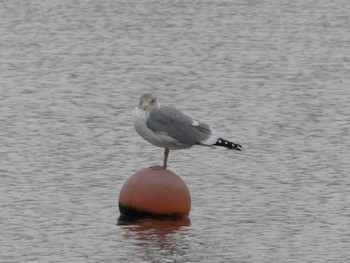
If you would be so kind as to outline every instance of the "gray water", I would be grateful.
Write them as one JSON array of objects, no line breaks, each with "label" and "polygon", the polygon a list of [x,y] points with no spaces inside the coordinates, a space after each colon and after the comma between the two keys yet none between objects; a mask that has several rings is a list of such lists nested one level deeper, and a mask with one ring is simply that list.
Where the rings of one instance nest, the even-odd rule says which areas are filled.
[{"label": "gray water", "polygon": [[[0,1],[0,228],[0,262],[350,262],[350,256],[350,47],[350,2],[346,0],[248,1],[147,1],[37,0],[27,1]],[[140,95],[147,91],[155,92],[161,104],[169,104],[208,123],[223,137],[243,144],[245,152],[237,152],[199,147],[170,153],[169,168],[183,178],[191,192],[192,208],[188,221],[169,221],[143,220],[129,223],[119,221],[118,198],[121,187],[132,174],[144,167],[161,163],[163,150],[150,145],[135,133],[132,126],[131,112],[138,102]]]}]

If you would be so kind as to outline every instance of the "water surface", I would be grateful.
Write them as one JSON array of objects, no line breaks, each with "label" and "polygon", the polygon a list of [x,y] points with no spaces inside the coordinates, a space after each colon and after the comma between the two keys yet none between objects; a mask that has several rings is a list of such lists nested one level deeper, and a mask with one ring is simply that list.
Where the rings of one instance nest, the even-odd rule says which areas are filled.
[{"label": "water surface", "polygon": [[[350,66],[350,5],[348,1],[190,1],[55,1],[14,1],[1,2],[0,15],[0,93],[0,174],[1,262],[305,262],[347,262],[350,258],[350,209],[349,180]],[[239,153],[220,149],[196,148],[170,153],[169,168],[183,178],[192,193],[192,207],[189,222],[146,220],[126,223],[118,221],[118,194],[126,179],[139,169],[161,162],[163,150],[150,145],[137,135],[131,124],[131,112],[144,91],[152,91],[158,95],[160,103],[173,105],[190,115],[206,121],[222,136],[242,144],[246,151]]]}]

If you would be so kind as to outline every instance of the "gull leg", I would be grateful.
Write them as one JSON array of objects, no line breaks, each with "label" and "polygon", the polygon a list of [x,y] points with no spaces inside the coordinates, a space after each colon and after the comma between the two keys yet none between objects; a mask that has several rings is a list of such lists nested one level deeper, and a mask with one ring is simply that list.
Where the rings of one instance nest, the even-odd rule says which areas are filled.
[{"label": "gull leg", "polygon": [[156,165],[158,166],[151,166],[150,168],[154,170],[159,170],[168,168],[167,167],[167,162],[169,153],[169,149],[167,148],[165,148],[164,155],[163,164],[162,166]]},{"label": "gull leg", "polygon": [[169,153],[169,149],[167,148],[165,148],[164,155],[163,166],[165,170],[167,167],[167,162]]}]

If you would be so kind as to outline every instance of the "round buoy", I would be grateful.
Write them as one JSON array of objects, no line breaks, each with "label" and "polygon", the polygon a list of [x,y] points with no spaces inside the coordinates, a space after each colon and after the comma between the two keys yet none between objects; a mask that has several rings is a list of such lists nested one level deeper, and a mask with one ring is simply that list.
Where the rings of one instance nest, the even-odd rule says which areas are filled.
[{"label": "round buoy", "polygon": [[119,197],[119,210],[123,216],[138,217],[185,217],[189,215],[191,204],[191,200],[189,191],[183,180],[173,172],[167,169],[161,169],[157,170],[149,168],[144,168],[130,177],[122,187]]}]

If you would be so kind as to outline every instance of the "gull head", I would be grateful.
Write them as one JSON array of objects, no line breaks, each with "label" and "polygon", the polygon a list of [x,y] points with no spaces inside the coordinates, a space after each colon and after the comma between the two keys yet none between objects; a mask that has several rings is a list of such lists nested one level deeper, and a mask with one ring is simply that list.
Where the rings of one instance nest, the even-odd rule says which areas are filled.
[{"label": "gull head", "polygon": [[149,93],[148,93],[141,95],[140,101],[138,107],[139,108],[144,111],[151,110],[155,108],[157,108],[157,98],[156,96]]}]

